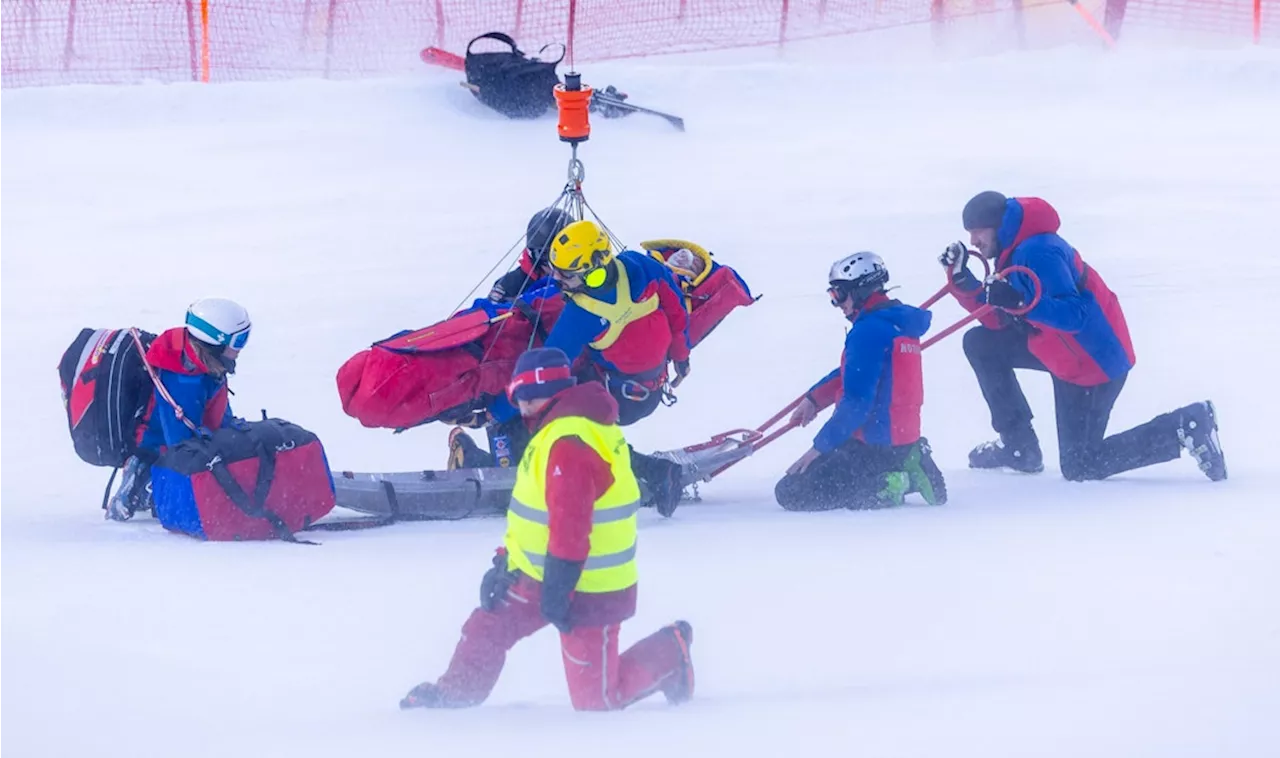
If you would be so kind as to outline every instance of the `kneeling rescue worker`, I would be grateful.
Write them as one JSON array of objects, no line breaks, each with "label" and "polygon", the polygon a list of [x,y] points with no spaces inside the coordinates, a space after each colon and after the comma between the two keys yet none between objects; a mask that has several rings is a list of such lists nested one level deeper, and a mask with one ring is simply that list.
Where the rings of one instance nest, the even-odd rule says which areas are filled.
[{"label": "kneeling rescue worker", "polygon": [[695,685],[690,650],[692,627],[682,620],[662,628],[619,655],[619,625],[635,614],[637,590],[636,539],[640,489],[631,469],[630,451],[618,425],[617,403],[598,382],[578,384],[566,355],[556,348],[537,348],[520,356],[507,394],[534,431],[520,461],[503,543],[481,584],[480,605],[467,620],[447,671],[437,681],[420,684],[401,700],[401,708],[452,708],[478,705],[487,698],[499,678],[507,652],[518,642],[550,624],[558,628],[572,705],[578,710],[617,710],[660,690],[672,704],[690,700]]},{"label": "kneeling rescue worker", "polygon": [[828,295],[852,325],[847,335],[840,367],[812,387],[792,416],[791,422],[807,426],[820,410],[834,403],[835,411],[814,439],[813,447],[791,466],[774,491],[782,508],[799,511],[878,508],[900,505],[908,493],[919,492],[928,504],[943,504],[946,500],[945,481],[933,460],[927,440],[920,436],[923,392],[920,338],[931,324],[931,313],[888,298],[885,290],[890,275],[881,257],[872,252],[859,252],[835,262],[830,272]]}]

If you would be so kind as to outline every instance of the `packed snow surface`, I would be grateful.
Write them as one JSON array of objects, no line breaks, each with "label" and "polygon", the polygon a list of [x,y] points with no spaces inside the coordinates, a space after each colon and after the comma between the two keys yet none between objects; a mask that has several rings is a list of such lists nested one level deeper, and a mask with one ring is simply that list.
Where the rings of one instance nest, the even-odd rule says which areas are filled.
[{"label": "packed snow surface", "polygon": [[[862,248],[884,255],[901,299],[919,303],[942,283],[936,254],[961,236],[960,206],[979,189],[1045,197],[1061,211],[1064,233],[1122,298],[1139,359],[1111,420],[1116,431],[1200,398],[1217,402],[1231,479],[1214,485],[1187,458],[1101,483],[1067,484],[1057,473],[1049,379],[1024,374],[1049,466],[1039,477],[968,471],[966,451],[991,436],[988,416],[956,336],[927,351],[925,429],[950,483],[950,504],[875,512],[784,513],[772,501],[773,483],[806,448],[812,429],[790,435],[713,483],[669,520],[641,514],[641,612],[623,628],[625,644],[678,617],[696,627],[697,699],[678,709],[652,699],[622,714],[575,714],[569,707],[555,635],[545,630],[516,649],[490,702],[470,711],[400,713],[395,703],[411,685],[442,672],[504,526],[498,518],[319,535],[322,546],[200,543],[164,532],[153,520],[105,523],[98,508],[106,472],[80,463],[69,444],[53,368],[81,326],[170,327],[196,296],[232,296],[248,306],[256,326],[234,382],[233,408],[251,419],[263,408],[317,431],[337,468],[403,471],[444,466],[446,428],[368,431],[341,413],[333,378],[339,364],[377,338],[445,318],[561,188],[569,150],[555,139],[554,121],[511,122],[483,109],[443,71],[390,81],[12,89],[3,92],[3,750],[6,756],[661,756],[1259,756],[1280,754],[1280,515],[1276,503],[1275,307],[1280,285],[1275,218],[1280,206],[1280,55],[1275,50],[1118,54],[1065,50],[929,63],[677,58],[594,67],[587,78],[687,118],[687,134],[647,116],[598,122],[583,151],[590,203],[625,241],[684,236],[710,248],[765,297],[727,320],[696,352],[678,403],[627,432],[639,449],[678,448],[728,428],[758,424],[838,363],[845,323],[824,295],[830,262]],[[937,329],[961,314],[950,301],[935,308]]]}]

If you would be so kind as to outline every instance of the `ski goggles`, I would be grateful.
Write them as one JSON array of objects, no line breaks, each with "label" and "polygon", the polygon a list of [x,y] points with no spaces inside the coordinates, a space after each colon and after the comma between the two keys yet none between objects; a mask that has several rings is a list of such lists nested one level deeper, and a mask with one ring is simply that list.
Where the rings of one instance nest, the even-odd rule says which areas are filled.
[{"label": "ski goggles", "polygon": [[220,330],[195,314],[187,314],[186,325],[191,327],[214,339],[216,345],[224,349],[242,350],[246,346],[251,330],[251,325],[247,325],[239,331],[228,333]]},{"label": "ski goggles", "polygon": [[832,284],[827,291],[829,296],[832,306],[838,307],[849,297],[850,292],[847,288],[837,284]]}]

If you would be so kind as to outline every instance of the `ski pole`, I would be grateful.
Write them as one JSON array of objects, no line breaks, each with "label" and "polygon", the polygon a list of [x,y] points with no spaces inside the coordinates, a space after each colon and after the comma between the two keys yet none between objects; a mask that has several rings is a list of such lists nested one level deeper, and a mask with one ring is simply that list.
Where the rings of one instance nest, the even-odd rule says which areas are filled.
[{"label": "ski pole", "polygon": [[[1034,294],[1031,302],[1021,308],[1015,309],[1003,309],[1015,316],[1025,315],[1037,306],[1041,298],[1042,288],[1038,277],[1031,269],[1021,266],[1010,266],[996,275],[1003,280],[1010,273],[1021,273],[1029,277],[1033,284]],[[970,323],[983,317],[996,310],[995,306],[983,305],[966,316],[920,344],[922,350],[926,349]]]},{"label": "ski pole", "polygon": [[605,105],[641,113],[658,116],[671,124],[680,131],[685,131],[684,120],[677,116],[659,111],[635,105],[626,101],[613,98],[598,91],[593,94],[593,99]]}]

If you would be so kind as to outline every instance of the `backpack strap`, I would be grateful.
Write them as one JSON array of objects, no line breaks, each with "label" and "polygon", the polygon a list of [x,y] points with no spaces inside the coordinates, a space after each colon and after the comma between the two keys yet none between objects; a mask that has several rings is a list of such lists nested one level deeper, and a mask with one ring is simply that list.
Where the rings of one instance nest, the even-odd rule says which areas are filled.
[{"label": "backpack strap", "polygon": [[469,42],[465,51],[466,55],[473,55],[471,49],[475,42],[486,39],[492,39],[507,45],[511,48],[511,52],[516,55],[522,56],[525,54],[517,48],[516,43],[512,37],[502,32],[491,32],[480,35]]},{"label": "backpack strap", "polygon": [[[567,48],[564,44],[558,43],[551,43],[538,50],[539,59],[538,60],[549,64],[555,66],[563,61],[567,53]],[[560,56],[553,62],[544,60],[541,57],[545,50],[558,45],[561,49]]]},{"label": "backpack strap", "polygon": [[230,473],[220,455],[216,455],[208,466],[212,475],[229,499],[243,512],[249,517],[263,519],[269,522],[278,539],[288,542],[313,545],[318,543],[298,539],[288,527],[280,516],[264,506],[273,482],[275,471],[275,458],[273,452],[260,442],[257,446],[259,465],[252,501]]},{"label": "backpack strap", "polygon": [[146,358],[147,351],[143,344],[139,333],[136,327],[130,327],[129,332],[137,347],[144,367],[151,381],[162,398],[173,410],[176,416],[195,436],[199,437],[198,427],[190,420],[186,416],[179,404],[178,405],[159,378],[155,370],[148,362]]}]

